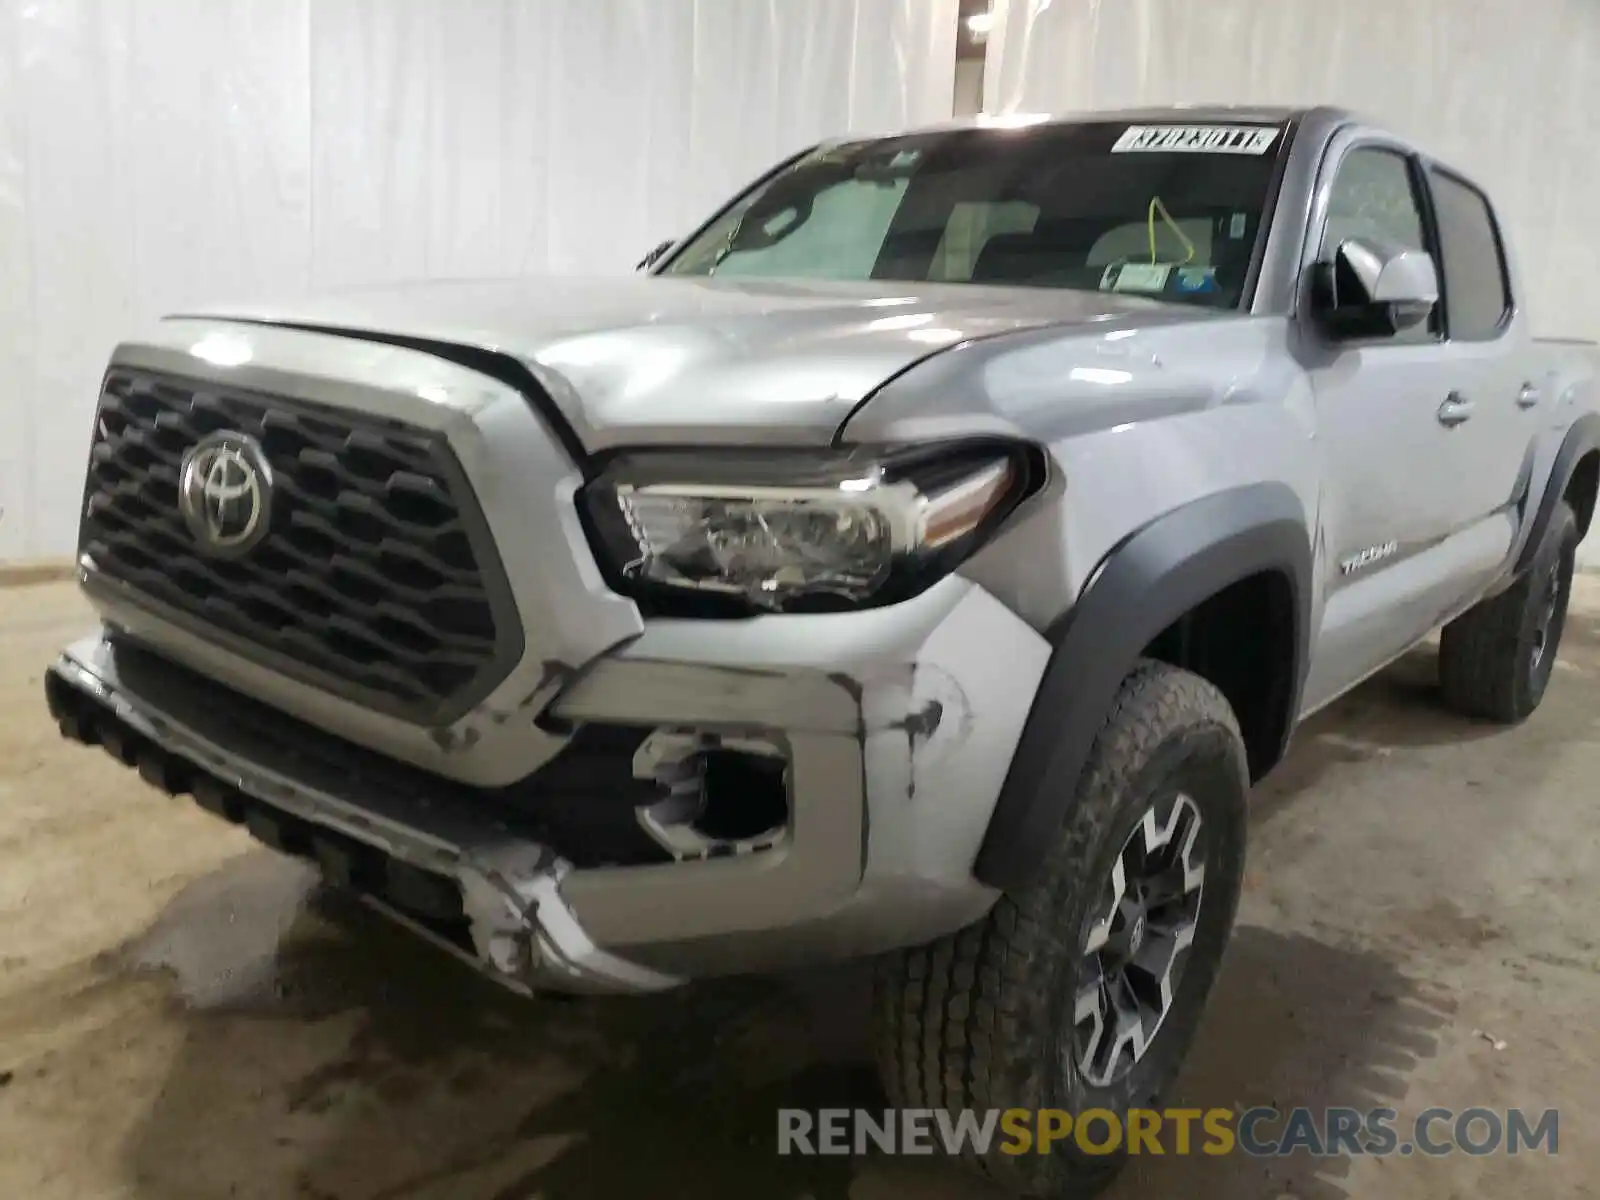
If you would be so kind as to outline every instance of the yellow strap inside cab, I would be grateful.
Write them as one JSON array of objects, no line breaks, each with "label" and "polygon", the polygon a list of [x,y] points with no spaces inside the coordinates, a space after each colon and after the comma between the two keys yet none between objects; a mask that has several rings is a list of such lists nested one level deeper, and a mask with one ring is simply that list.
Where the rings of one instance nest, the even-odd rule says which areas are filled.
[{"label": "yellow strap inside cab", "polygon": [[1183,264],[1191,263],[1196,254],[1196,247],[1176,223],[1158,195],[1151,198],[1147,220],[1150,260],[1152,264],[1158,263],[1156,227],[1158,215],[1163,224],[1174,234],[1183,245],[1186,251]]}]

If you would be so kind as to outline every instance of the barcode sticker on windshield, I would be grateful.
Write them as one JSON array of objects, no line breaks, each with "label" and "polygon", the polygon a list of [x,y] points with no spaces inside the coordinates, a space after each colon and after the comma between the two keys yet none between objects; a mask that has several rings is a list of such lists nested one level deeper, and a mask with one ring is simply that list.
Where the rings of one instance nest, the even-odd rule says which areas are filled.
[{"label": "barcode sticker on windshield", "polygon": [[1263,155],[1274,143],[1279,131],[1276,127],[1221,125],[1136,125],[1128,127],[1112,147],[1112,153],[1143,152],[1176,152]]}]

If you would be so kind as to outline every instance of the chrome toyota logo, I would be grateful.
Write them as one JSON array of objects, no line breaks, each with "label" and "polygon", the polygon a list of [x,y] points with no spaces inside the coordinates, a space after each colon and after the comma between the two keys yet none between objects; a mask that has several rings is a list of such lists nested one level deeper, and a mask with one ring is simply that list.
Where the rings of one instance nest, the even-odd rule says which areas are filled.
[{"label": "chrome toyota logo", "polygon": [[182,462],[179,486],[179,508],[188,527],[201,546],[214,553],[237,553],[249,548],[264,536],[268,528],[272,488],[271,470],[257,441],[243,434],[220,431],[203,439],[187,452]]}]

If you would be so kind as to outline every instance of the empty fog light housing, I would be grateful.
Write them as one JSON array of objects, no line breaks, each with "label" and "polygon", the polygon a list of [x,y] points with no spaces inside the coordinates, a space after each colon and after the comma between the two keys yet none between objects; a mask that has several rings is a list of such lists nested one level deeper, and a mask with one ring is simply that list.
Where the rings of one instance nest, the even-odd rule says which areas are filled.
[{"label": "empty fog light housing", "polygon": [[759,738],[735,738],[689,731],[658,730],[650,735],[635,754],[634,776],[654,781],[661,792],[660,800],[636,810],[639,825],[679,862],[738,856],[772,850],[787,841],[789,818],[787,758],[779,745]]}]

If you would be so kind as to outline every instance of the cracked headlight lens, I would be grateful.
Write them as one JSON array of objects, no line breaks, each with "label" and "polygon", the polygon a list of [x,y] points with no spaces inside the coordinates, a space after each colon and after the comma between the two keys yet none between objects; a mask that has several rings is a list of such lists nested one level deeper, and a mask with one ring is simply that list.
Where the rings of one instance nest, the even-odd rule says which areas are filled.
[{"label": "cracked headlight lens", "polygon": [[984,445],[939,453],[869,455],[861,451],[812,454],[642,452],[615,460],[584,494],[589,523],[614,584],[641,598],[694,595],[722,598],[756,610],[817,610],[887,603],[915,593],[952,568],[1020,497],[1026,472],[1021,451]]}]

